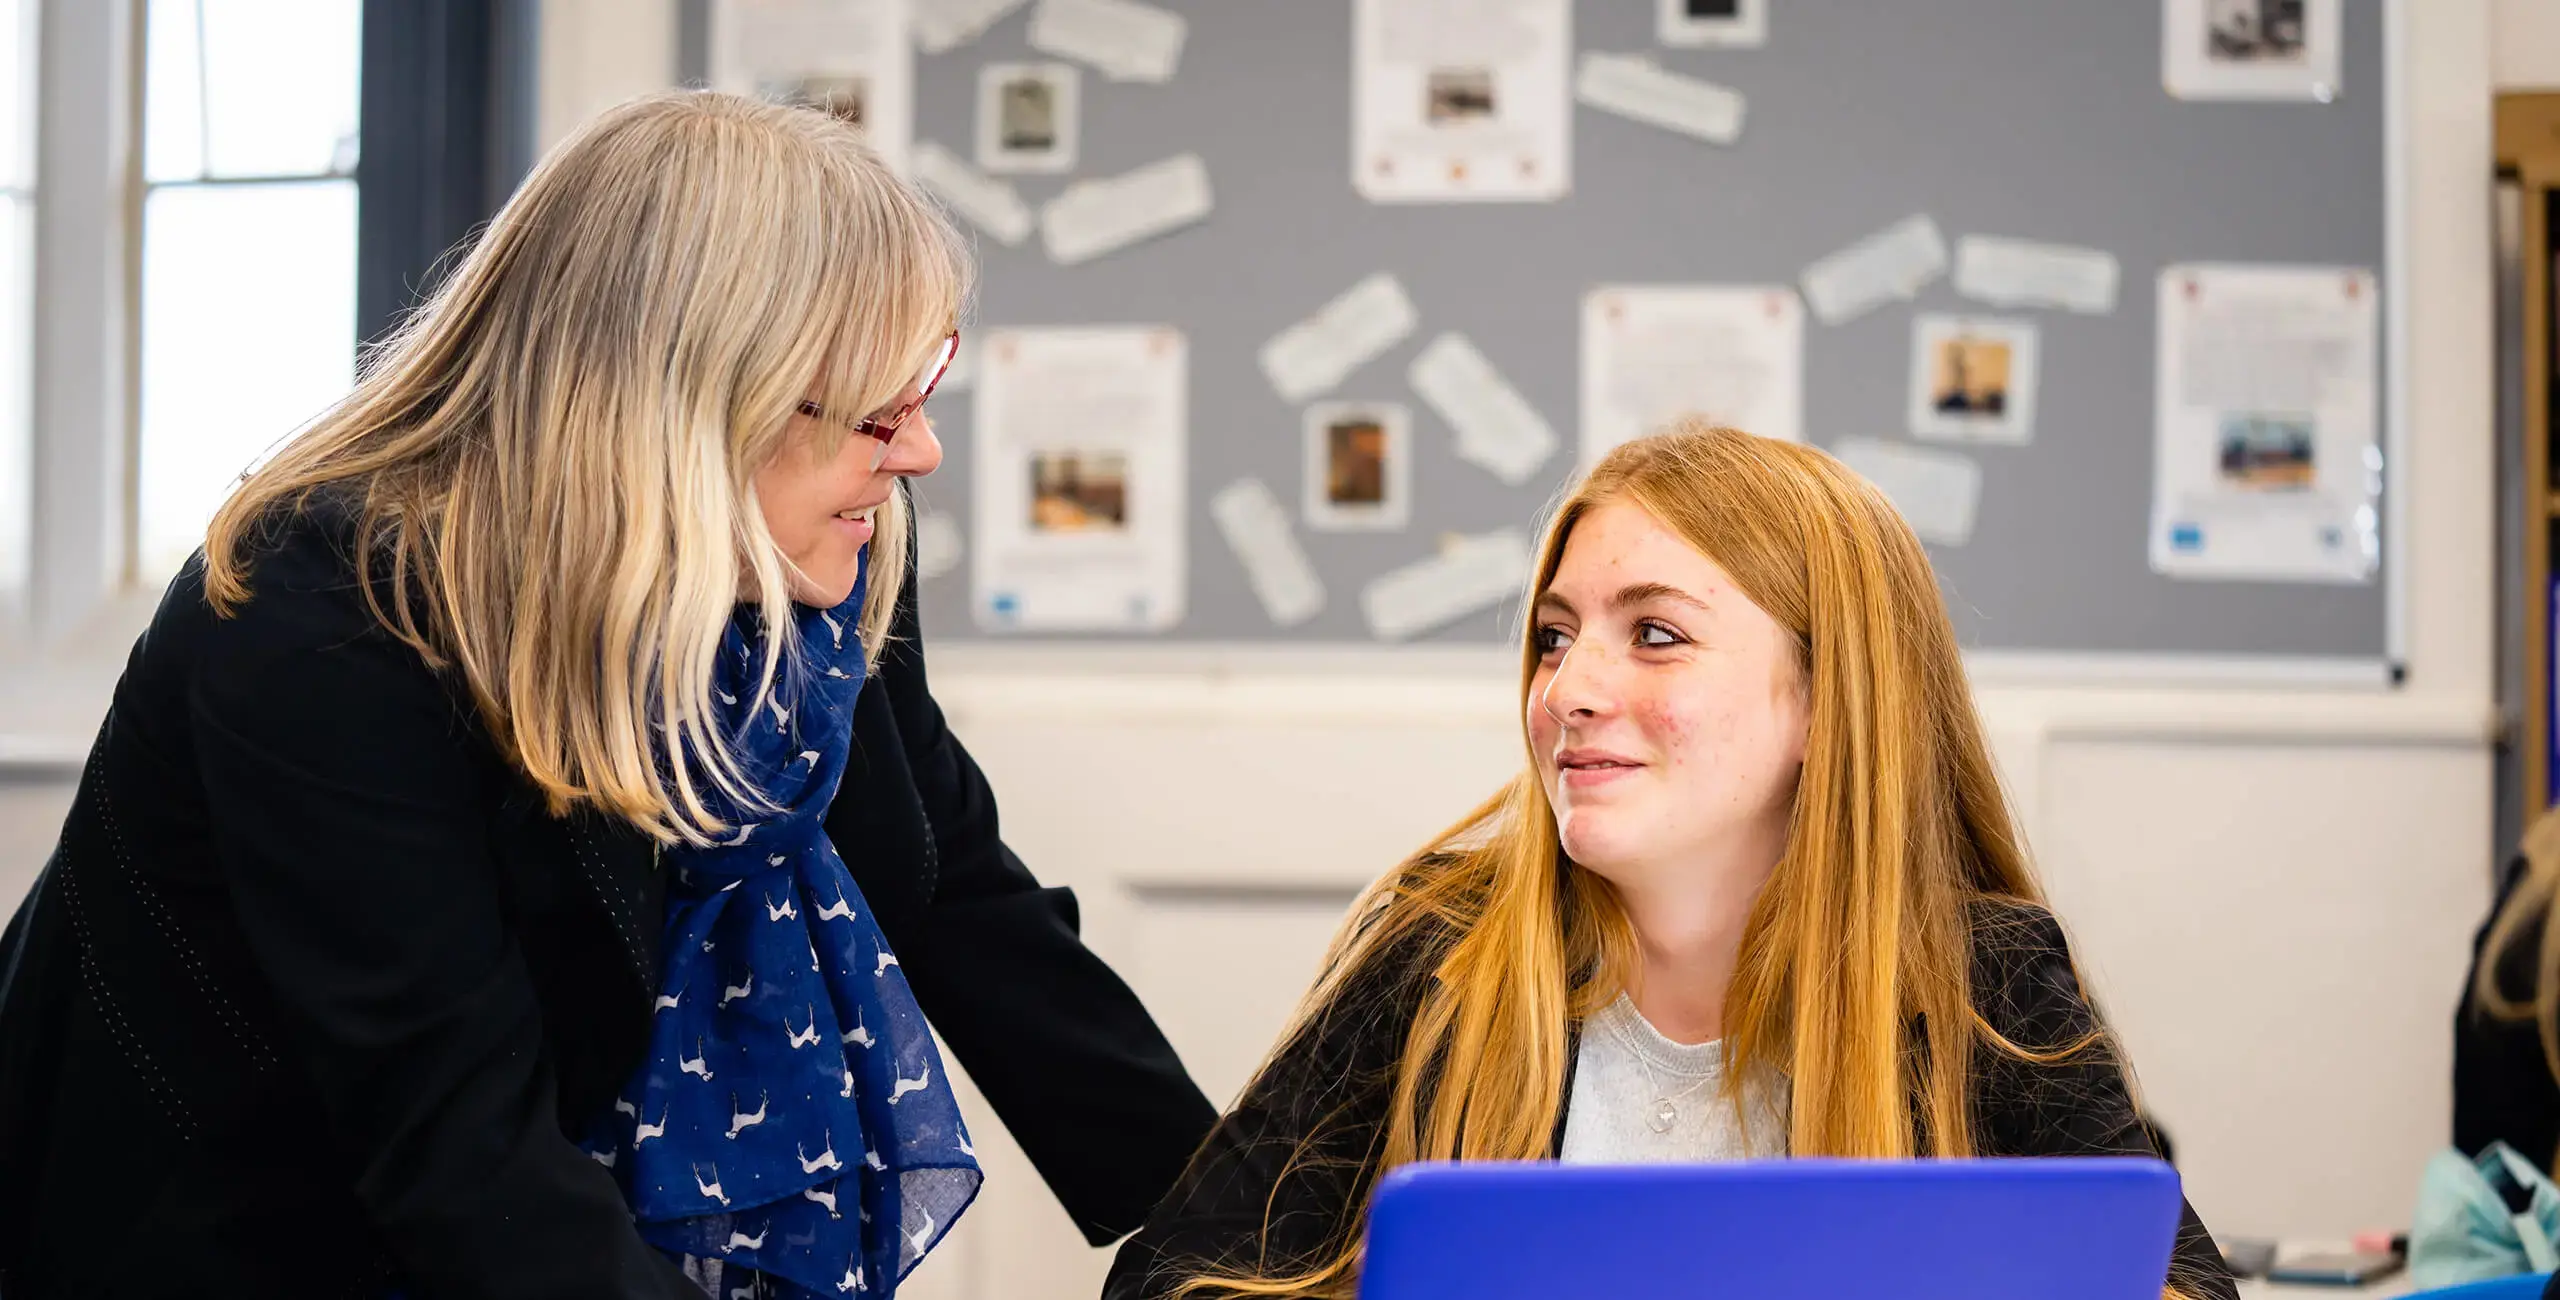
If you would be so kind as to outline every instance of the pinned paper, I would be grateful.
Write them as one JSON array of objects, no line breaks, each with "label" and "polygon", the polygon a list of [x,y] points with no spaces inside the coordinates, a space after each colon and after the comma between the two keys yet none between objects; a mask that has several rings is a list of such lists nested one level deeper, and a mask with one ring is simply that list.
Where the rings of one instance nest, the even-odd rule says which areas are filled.
[{"label": "pinned paper", "polygon": [[979,627],[996,632],[1087,631],[1155,632],[1177,625],[1184,615],[1188,559],[1188,345],[1182,333],[1165,326],[1097,326],[988,330],[972,417],[972,606]]},{"label": "pinned paper", "polygon": [[1959,294],[2005,307],[2051,307],[2092,314],[2112,313],[2116,303],[2119,269],[2116,258],[2102,250],[1987,236],[1964,236],[1957,243],[1953,284]]},{"label": "pinned paper", "polygon": [[1915,317],[1908,408],[1908,424],[1915,436],[1939,440],[2022,445],[2033,438],[2040,371],[2038,326],[2031,320],[2007,317],[1970,317],[1924,312]]},{"label": "pinned paper", "polygon": [[1410,519],[1412,464],[1409,409],[1399,403],[1327,402],[1308,406],[1303,418],[1303,512],[1309,528],[1321,531],[1390,531],[1404,528]]},{"label": "pinned paper", "polygon": [[1461,333],[1449,332],[1438,336],[1415,360],[1409,370],[1409,384],[1457,432],[1458,458],[1485,469],[1510,486],[1524,485],[1553,454],[1560,440],[1546,420]]},{"label": "pinned paper", "polygon": [[1923,541],[1953,546],[1965,544],[1973,531],[1980,492],[1980,467],[1967,456],[1865,439],[1844,439],[1833,448],[1835,456],[1881,491]]},{"label": "pinned paper", "polygon": [[1113,81],[1168,82],[1176,71],[1188,28],[1184,17],[1137,0],[1041,0],[1031,16],[1028,43],[1046,53],[1087,62]]},{"label": "pinned paper", "polygon": [[1389,272],[1370,275],[1320,309],[1314,315],[1279,333],[1262,348],[1259,358],[1262,369],[1280,395],[1289,402],[1300,403],[1334,388],[1356,369],[1404,340],[1418,324],[1418,313],[1398,280]]},{"label": "pinned paper", "polygon": [[1018,173],[1047,174],[1072,172],[1076,165],[1080,127],[1080,76],[1073,64],[1053,63],[992,63],[980,68],[976,152],[978,166],[991,174]]},{"label": "pinned paper", "polygon": [[1784,286],[1680,285],[1603,285],[1586,294],[1582,310],[1581,449],[1583,464],[1593,464],[1613,448],[1684,418],[1696,418],[1785,441],[1802,441],[1804,377],[1803,308],[1796,293]]},{"label": "pinned paper", "polygon": [[1739,91],[1664,70],[1645,57],[1587,52],[1582,56],[1575,85],[1575,97],[1585,105],[1716,144],[1731,145],[1741,136],[1745,102]]},{"label": "pinned paper", "polygon": [[2150,558],[2154,570],[2178,578],[2371,583],[2381,558],[2378,494],[2382,489],[2379,396],[2383,379],[2379,280],[2370,268],[2326,265],[2175,264],[2161,269],[2156,289],[2155,453]]},{"label": "pinned paper", "polygon": [[1807,303],[1824,324],[1840,324],[1888,302],[1908,299],[1948,270],[1948,250],[1936,225],[1926,214],[1915,214],[1812,264],[1800,276]]},{"label": "pinned paper", "polygon": [[918,47],[925,53],[939,55],[976,40],[1006,15],[1023,6],[1028,0],[926,0],[913,8],[911,22]]},{"label": "pinned paper", "polygon": [[1050,258],[1062,265],[1076,264],[1206,219],[1214,205],[1206,167],[1198,154],[1184,153],[1112,178],[1074,183],[1043,208],[1042,235]]},{"label": "pinned paper", "polygon": [[956,568],[964,555],[964,543],[961,528],[949,514],[936,511],[919,511],[916,517],[917,541],[916,561],[918,578],[929,580],[944,576]]},{"label": "pinned paper", "polygon": [[1373,202],[1544,202],[1562,199],[1570,189],[1573,4],[1568,0],[1355,0],[1352,6],[1351,179],[1355,192]]},{"label": "pinned paper", "polygon": [[1373,635],[1382,640],[1402,641],[1517,596],[1526,585],[1534,562],[1528,537],[1517,529],[1504,529],[1480,535],[1454,538],[1435,555],[1378,577],[1361,592],[1362,613]]},{"label": "pinned paper", "polygon": [[2344,31],[2342,0],[2289,0],[2285,3],[2233,3],[2229,0],[2162,0],[2163,84],[2169,95],[2188,100],[2293,100],[2329,104],[2339,95]]},{"label": "pinned paper", "polygon": [[1231,484],[1211,497],[1210,515],[1245,568],[1249,585],[1273,622],[1285,628],[1306,621],[1321,610],[1326,596],[1321,581],[1290,527],[1286,512],[1269,487],[1262,480],[1247,478]]},{"label": "pinned paper", "polygon": [[1030,233],[1033,217],[1012,184],[979,171],[934,142],[920,142],[914,149],[915,180],[956,212],[1007,246],[1019,245]]},{"label": "pinned paper", "polygon": [[754,3],[711,4],[706,69],[711,87],[812,108],[851,123],[890,168],[903,174],[908,169],[914,112],[914,53],[908,33],[913,6],[906,0],[758,0]]}]

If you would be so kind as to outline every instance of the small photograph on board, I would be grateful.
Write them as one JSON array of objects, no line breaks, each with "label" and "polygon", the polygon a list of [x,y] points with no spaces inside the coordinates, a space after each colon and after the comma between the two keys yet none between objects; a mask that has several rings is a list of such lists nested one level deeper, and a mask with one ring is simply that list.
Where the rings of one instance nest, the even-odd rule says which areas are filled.
[{"label": "small photograph on board", "polygon": [[1757,47],[1765,44],[1768,0],[1657,0],[1657,39],[1662,45],[1678,47]]},{"label": "small photograph on board", "polygon": [[2207,0],[2204,32],[2208,57],[2222,63],[2259,62],[2301,62],[2305,57],[2304,0]]},{"label": "small photograph on board", "polygon": [[1079,118],[1079,72],[1071,63],[990,64],[980,70],[976,162],[988,173],[1064,173],[1076,167]]},{"label": "small photograph on board", "polygon": [[2306,413],[2223,413],[2218,427],[2218,463],[2221,482],[2231,489],[2247,492],[2299,492],[2313,489],[2317,480],[2315,460],[2315,419]]},{"label": "small photograph on board", "polygon": [[1484,68],[1442,68],[1431,71],[1426,79],[1426,121],[1433,126],[1463,125],[1494,117],[1496,112],[1495,80],[1492,72]]},{"label": "small photograph on board", "polygon": [[2163,0],[2163,78],[2170,95],[2190,99],[2291,99],[2329,102],[2337,95],[2342,37],[2340,0]]},{"label": "small photograph on board", "polygon": [[1910,426],[1916,436],[1951,441],[2023,444],[2032,438],[2037,368],[2037,330],[2033,322],[2021,319],[1968,317],[1925,314],[1915,320]]},{"label": "small photograph on board", "polygon": [[1399,403],[1345,402],[1318,403],[1307,408],[1304,424],[1305,467],[1303,512],[1309,528],[1321,531],[1368,531],[1400,529],[1410,521],[1410,410]]},{"label": "small photograph on board", "polygon": [[1128,459],[1122,452],[1041,451],[1031,455],[1030,530],[1037,534],[1052,534],[1126,531],[1128,521]]},{"label": "small photograph on board", "polygon": [[858,75],[814,75],[763,84],[760,90],[764,98],[818,110],[858,126],[867,123],[869,79]]}]

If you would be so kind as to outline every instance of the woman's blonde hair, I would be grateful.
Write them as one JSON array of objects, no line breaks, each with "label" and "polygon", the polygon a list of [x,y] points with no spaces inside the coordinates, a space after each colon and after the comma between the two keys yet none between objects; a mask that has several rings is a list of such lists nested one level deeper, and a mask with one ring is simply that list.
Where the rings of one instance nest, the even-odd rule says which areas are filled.
[{"label": "woman's blonde hair", "polygon": [[[1972,1065],[1979,1045],[2050,1063],[2099,1043],[2096,1032],[2071,1043],[2020,1045],[2003,1038],[1974,1010],[1969,909],[1986,897],[2035,903],[2041,896],[2005,804],[1928,558],[1906,524],[1872,486],[1820,451],[1692,421],[1610,453],[1565,500],[1544,533],[1527,608],[1551,585],[1575,525],[1604,503],[1631,502],[1714,561],[1793,639],[1809,703],[1808,738],[1787,847],[1750,913],[1724,1009],[1728,1101],[1757,1066],[1789,1079],[1788,1149],[1792,1155],[1882,1158],[1973,1154]],[[1392,954],[1428,953],[1418,1008],[1393,1073],[1391,1101],[1373,1158],[1354,1182],[1361,1203],[1384,1171],[1419,1160],[1530,1160],[1548,1158],[1566,1086],[1571,1026],[1626,989],[1635,968],[1634,934],[1608,883],[1561,856],[1556,819],[1530,754],[1519,777],[1371,889],[1351,914],[1285,1045],[1334,1013],[1343,990]],[[1357,1282],[1357,1231],[1306,1272],[1191,1277],[1176,1294],[1349,1296]],[[1539,663],[1533,621],[1523,618],[1522,713]]]},{"label": "woman's blonde hair", "polygon": [[[2555,897],[2560,895],[2560,807],[2543,811],[2526,827],[2521,846],[2524,873],[2494,917],[2476,963],[2471,992],[2473,1010],[2499,1019],[2535,1021],[2546,1066],[2555,1081],[2560,1081],[2560,926],[2549,923]],[[2530,963],[2531,991],[2524,997],[2511,997],[2499,975],[2506,956],[2523,942],[2529,929],[2537,933]],[[2560,1162],[2560,1151],[2545,1154],[2546,1159]]]},{"label": "woman's blonde hair", "polygon": [[[811,390],[830,411],[870,412],[897,396],[956,321],[968,290],[968,252],[941,211],[889,172],[851,125],[820,113],[711,92],[674,92],[628,102],[594,119],[544,158],[441,285],[368,360],[353,393],[249,475],[213,520],[205,549],[208,600],[225,615],[247,601],[258,543],[323,490],[355,510],[373,612],[434,666],[457,668],[495,740],[558,813],[587,805],[669,840],[700,842],[724,829],[704,804],[705,783],[754,805],[710,705],[715,651],[744,591],[776,626],[787,620],[789,569],[758,508],[753,475],[781,452],[797,405]],[[878,513],[859,628],[869,653],[881,650],[906,577],[908,506],[898,492]],[[770,639],[758,701],[789,666],[781,637]]]}]

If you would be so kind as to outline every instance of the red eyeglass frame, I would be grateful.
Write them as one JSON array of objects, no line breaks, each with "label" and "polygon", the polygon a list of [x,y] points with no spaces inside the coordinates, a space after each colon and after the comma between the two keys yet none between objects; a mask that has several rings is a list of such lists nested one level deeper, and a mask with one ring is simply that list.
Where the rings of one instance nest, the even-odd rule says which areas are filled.
[{"label": "red eyeglass frame", "polygon": [[899,407],[895,413],[883,419],[867,417],[848,419],[832,415],[819,402],[802,400],[797,407],[800,414],[816,419],[832,421],[885,443],[892,440],[905,421],[925,404],[948,371],[956,358],[961,333],[955,328],[944,339],[934,359],[925,370],[915,398]]}]

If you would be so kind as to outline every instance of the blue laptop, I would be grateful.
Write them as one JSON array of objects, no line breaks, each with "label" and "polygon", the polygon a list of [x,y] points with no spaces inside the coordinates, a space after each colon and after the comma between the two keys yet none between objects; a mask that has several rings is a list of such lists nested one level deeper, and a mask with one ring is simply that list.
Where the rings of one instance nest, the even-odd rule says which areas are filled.
[{"label": "blue laptop", "polygon": [[1689,1165],[1426,1164],[1403,1167],[1382,1180],[1372,1203],[1360,1300],[1676,1300],[1687,1297],[1761,1300],[2159,1300],[2181,1211],[2179,1178],[2167,1165],[2143,1158],[1886,1161],[1795,1160]]}]

